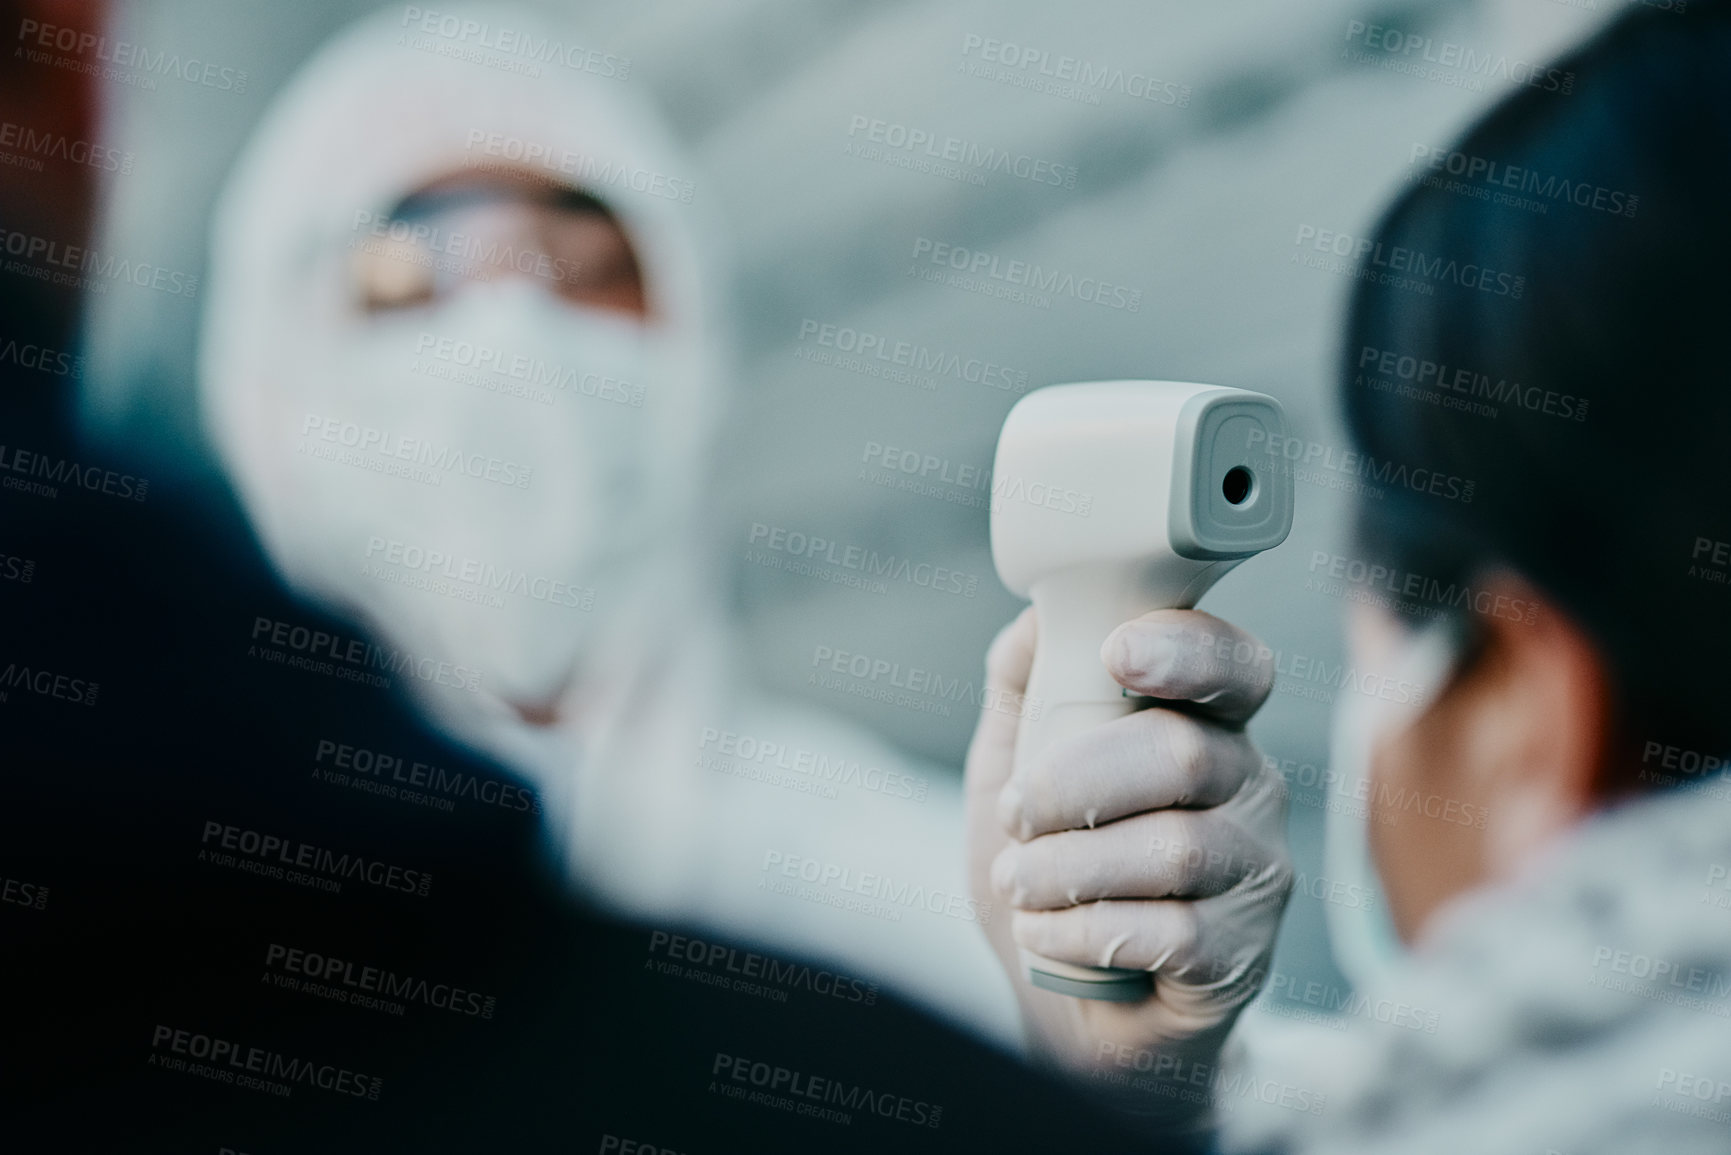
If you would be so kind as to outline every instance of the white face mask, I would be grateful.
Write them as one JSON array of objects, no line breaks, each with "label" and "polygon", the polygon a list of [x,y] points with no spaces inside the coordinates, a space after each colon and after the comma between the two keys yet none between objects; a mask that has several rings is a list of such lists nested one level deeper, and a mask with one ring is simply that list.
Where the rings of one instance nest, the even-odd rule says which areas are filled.
[{"label": "white face mask", "polygon": [[254,512],[285,569],[304,587],[361,613],[390,643],[480,670],[485,689],[510,701],[540,705],[558,693],[609,607],[607,581],[668,527],[665,448],[643,405],[662,385],[653,337],[633,318],[561,303],[527,280],[512,278],[465,286],[439,305],[356,318],[295,367],[289,382],[306,417],[288,443],[265,448],[285,456],[279,481],[254,487]]},{"label": "white face mask", "polygon": [[1459,627],[1451,621],[1437,621],[1412,630],[1382,611],[1355,606],[1351,646],[1352,666],[1362,685],[1415,688],[1385,696],[1342,687],[1332,716],[1330,752],[1343,797],[1357,804],[1328,807],[1325,822],[1325,868],[1331,880],[1379,896],[1368,910],[1331,905],[1324,911],[1337,966],[1357,988],[1375,985],[1402,962],[1405,952],[1388,911],[1385,889],[1380,885],[1369,848],[1368,825],[1373,808],[1371,761],[1374,750],[1407,730],[1419,720],[1450,677],[1463,648]]}]

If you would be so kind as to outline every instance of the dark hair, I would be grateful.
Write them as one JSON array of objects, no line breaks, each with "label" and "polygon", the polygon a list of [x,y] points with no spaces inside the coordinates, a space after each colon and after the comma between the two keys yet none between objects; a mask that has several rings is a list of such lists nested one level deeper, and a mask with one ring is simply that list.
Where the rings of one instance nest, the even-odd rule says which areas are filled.
[{"label": "dark hair", "polygon": [[[1348,424],[1363,453],[1369,489],[1359,506],[1358,541],[1385,563],[1442,583],[1470,584],[1495,567],[1512,569],[1541,590],[1590,635],[1611,668],[1621,740],[1641,748],[1654,741],[1717,754],[1731,747],[1731,587],[1724,582],[1731,539],[1731,7],[1698,1],[1685,10],[1645,8],[1615,22],[1555,66],[1574,81],[1570,92],[1528,88],[1501,102],[1446,153],[1422,153],[1412,185],[1384,215],[1361,262],[1343,349],[1343,394]],[[1625,767],[1601,784],[1609,793],[1641,788],[1653,778]]]}]

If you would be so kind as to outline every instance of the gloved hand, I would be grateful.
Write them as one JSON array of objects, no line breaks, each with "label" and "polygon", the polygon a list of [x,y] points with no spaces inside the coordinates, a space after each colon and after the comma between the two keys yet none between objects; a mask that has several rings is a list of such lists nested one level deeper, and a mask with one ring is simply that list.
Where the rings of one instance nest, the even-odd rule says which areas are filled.
[{"label": "gloved hand", "polygon": [[[1112,676],[1130,692],[1174,703],[1144,709],[1055,744],[1028,765],[1012,765],[1020,717],[993,704],[1022,701],[1038,628],[1032,606],[1000,633],[988,653],[986,701],[966,761],[970,880],[977,900],[994,902],[987,933],[1015,985],[1035,1053],[1075,1072],[1128,1073],[1140,1087],[1160,1078],[1197,1088],[1181,1098],[1199,1110],[1226,1034],[1264,975],[1293,875],[1284,842],[1285,791],[1242,728],[1273,686],[1273,654],[1252,637],[1206,612],[1159,610],[1125,624],[1108,637],[1101,654]],[[1024,977],[1017,945],[1047,957],[1083,965],[1146,969],[1155,975],[1151,996],[1137,1004],[1086,1000],[1033,988]]]}]

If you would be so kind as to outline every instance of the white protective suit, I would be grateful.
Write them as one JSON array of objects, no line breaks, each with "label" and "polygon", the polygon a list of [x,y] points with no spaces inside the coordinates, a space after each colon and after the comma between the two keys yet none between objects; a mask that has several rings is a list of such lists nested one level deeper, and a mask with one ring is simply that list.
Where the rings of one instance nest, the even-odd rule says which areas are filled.
[{"label": "white protective suit", "polygon": [[[746,688],[714,587],[727,568],[704,543],[706,469],[729,390],[705,213],[713,196],[610,64],[572,32],[511,8],[460,12],[471,31],[421,28],[397,8],[360,23],[320,50],[276,100],[231,176],[218,208],[199,362],[206,427],[273,563],[296,590],[362,620],[382,643],[480,672],[478,690],[413,682],[435,724],[533,781],[578,885],[637,919],[694,925],[834,962],[1007,1043],[1016,1033],[1014,1004],[965,895],[960,784],[953,772],[914,765],[860,728],[810,708],[767,701]],[[652,311],[648,325],[554,299],[544,269],[462,288],[440,303],[368,315],[345,276],[358,251],[392,245],[387,215],[401,197],[443,176],[506,167],[538,173],[606,202],[635,246]],[[505,261],[449,234],[429,241],[437,260]],[[553,701],[559,721],[533,726],[505,703]]]}]

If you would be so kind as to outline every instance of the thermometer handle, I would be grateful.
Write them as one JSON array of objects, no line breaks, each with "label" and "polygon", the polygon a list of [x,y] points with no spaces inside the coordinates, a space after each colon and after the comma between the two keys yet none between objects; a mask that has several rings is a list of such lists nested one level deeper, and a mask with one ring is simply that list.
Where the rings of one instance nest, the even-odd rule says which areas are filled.
[{"label": "thermometer handle", "polygon": [[[1062,740],[1131,713],[1135,703],[1107,671],[1099,653],[1106,638],[1121,624],[1159,608],[1189,608],[1236,560],[1199,563],[1172,556],[1164,566],[1094,567],[1058,574],[1035,583],[1030,590],[1038,623],[1038,636],[1015,753],[1018,769]],[[1022,958],[1029,981],[1036,987],[1072,996],[1111,1001],[1140,1001],[1152,991],[1152,975],[1147,971],[1079,965],[1045,958],[1023,949]]]}]

